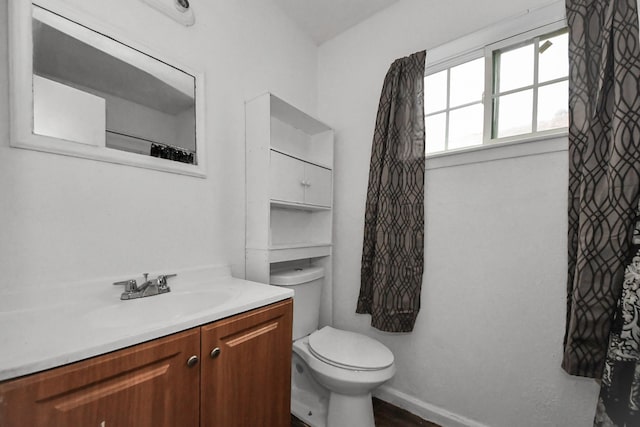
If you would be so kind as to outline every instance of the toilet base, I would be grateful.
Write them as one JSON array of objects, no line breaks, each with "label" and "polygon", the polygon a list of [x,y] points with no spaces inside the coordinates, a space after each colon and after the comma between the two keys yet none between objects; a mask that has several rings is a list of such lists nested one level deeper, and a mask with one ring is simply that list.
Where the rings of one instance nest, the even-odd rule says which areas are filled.
[{"label": "toilet base", "polygon": [[291,402],[291,413],[306,424],[312,427],[326,427],[327,413],[329,397],[329,391],[323,388],[313,377],[310,370],[300,356],[294,352],[292,355],[292,379]]},{"label": "toilet base", "polygon": [[314,395],[305,390],[294,388],[292,390],[291,413],[306,424],[313,427],[326,427],[327,411],[327,399],[319,399]]},{"label": "toilet base", "polygon": [[327,418],[327,427],[340,427],[344,426],[355,427],[375,427],[371,392],[364,395],[342,395],[331,391],[329,399],[329,404]]}]

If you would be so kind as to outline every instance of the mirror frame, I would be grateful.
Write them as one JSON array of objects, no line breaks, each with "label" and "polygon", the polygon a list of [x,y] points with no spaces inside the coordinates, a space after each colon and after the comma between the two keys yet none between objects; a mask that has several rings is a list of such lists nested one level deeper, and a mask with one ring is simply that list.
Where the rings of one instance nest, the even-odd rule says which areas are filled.
[{"label": "mirror frame", "polygon": [[[94,160],[198,177],[206,179],[205,104],[204,74],[197,72],[122,35],[123,31],[106,25],[95,18],[82,13],[57,0],[9,0],[9,60],[10,136],[10,145],[14,147]],[[49,10],[73,22],[77,25],[81,25],[153,58],[177,68],[194,77],[195,88],[196,140],[197,165],[189,164],[102,147],[94,146],[33,133],[34,114],[33,109],[33,43],[32,24],[33,4]]]}]

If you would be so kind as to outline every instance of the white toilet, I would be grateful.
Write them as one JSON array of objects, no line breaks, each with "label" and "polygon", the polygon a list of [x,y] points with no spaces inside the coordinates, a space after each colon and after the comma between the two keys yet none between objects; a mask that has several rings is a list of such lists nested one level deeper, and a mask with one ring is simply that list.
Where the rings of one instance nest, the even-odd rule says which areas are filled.
[{"label": "white toilet", "polygon": [[272,285],[293,287],[295,293],[294,298],[292,372],[292,413],[312,427],[374,427],[374,422],[371,395],[372,390],[392,378],[396,371],[392,352],[380,342],[361,334],[340,330],[327,326],[318,330],[319,311],[324,272],[320,266],[272,272],[270,280]]}]

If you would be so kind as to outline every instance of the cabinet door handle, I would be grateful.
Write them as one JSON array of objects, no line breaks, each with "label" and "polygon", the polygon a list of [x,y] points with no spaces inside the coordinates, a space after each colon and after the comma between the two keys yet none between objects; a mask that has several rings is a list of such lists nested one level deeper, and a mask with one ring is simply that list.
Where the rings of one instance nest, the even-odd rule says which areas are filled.
[{"label": "cabinet door handle", "polygon": [[189,367],[193,367],[197,364],[199,360],[197,356],[196,355],[192,355],[187,361],[187,366]]},{"label": "cabinet door handle", "polygon": [[219,347],[216,347],[211,351],[210,356],[213,359],[217,358],[220,355],[221,351]]}]

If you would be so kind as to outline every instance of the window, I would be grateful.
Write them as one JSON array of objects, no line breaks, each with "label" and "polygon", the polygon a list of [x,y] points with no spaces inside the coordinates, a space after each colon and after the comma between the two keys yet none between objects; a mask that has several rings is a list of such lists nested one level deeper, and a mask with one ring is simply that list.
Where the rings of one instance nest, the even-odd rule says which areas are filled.
[{"label": "window", "polygon": [[493,51],[493,81],[492,100],[493,112],[491,137],[495,139],[567,127],[568,123],[568,36],[566,28],[557,32],[538,37],[522,45]]},{"label": "window", "polygon": [[434,67],[428,67],[425,79],[425,104],[426,153],[429,154],[499,142],[506,142],[533,136],[553,134],[566,131],[568,124],[568,36],[566,28],[554,24],[484,47],[460,59],[441,63]]},{"label": "window", "polygon": [[484,58],[478,58],[427,76],[425,80],[425,126],[427,134],[427,152],[437,152],[467,147],[482,144],[483,134],[483,105],[482,98],[484,87]]}]

